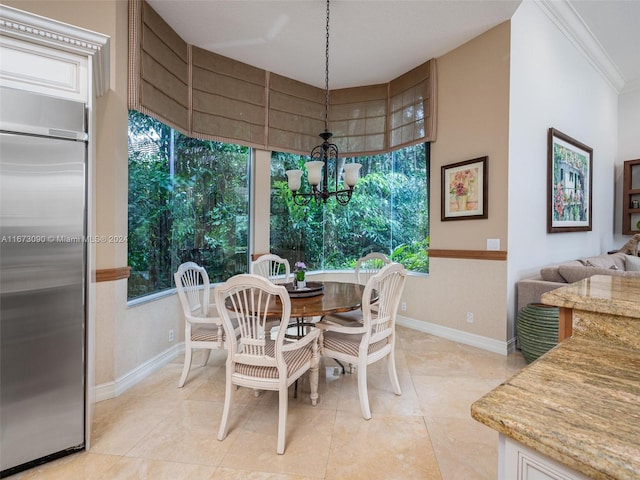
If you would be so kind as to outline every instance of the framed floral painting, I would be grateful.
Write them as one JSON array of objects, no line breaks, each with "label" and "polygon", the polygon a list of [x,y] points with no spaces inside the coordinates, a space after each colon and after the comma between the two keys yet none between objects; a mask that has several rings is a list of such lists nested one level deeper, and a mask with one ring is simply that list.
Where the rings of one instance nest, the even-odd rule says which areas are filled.
[{"label": "framed floral painting", "polygon": [[548,177],[547,194],[548,204],[547,229],[548,233],[553,233],[592,230],[592,177],[593,149],[551,127],[548,131]]},{"label": "framed floral painting", "polygon": [[447,165],[441,167],[442,179],[441,219],[444,221],[470,219],[488,219],[488,158],[487,156]]}]

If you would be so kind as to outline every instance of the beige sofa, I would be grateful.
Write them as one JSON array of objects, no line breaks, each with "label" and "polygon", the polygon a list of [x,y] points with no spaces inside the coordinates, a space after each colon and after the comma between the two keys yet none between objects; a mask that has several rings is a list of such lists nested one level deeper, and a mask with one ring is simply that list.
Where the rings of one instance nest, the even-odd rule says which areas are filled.
[{"label": "beige sofa", "polygon": [[636,234],[623,248],[613,253],[602,254],[597,256],[578,259],[557,265],[542,267],[538,276],[518,281],[516,286],[517,304],[517,312],[527,304],[540,302],[541,295],[546,292],[589,277],[595,275],[607,275],[628,277],[640,279],[640,256],[638,256],[638,242],[640,242],[640,234]]}]

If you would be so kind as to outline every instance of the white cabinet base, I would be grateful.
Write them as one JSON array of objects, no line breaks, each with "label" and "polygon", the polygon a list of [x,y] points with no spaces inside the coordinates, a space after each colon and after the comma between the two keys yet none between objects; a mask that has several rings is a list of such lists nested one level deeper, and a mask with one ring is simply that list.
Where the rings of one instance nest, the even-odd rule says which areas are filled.
[{"label": "white cabinet base", "polygon": [[570,468],[565,465],[534,450],[500,433],[499,442],[499,480],[590,480],[585,475]]}]

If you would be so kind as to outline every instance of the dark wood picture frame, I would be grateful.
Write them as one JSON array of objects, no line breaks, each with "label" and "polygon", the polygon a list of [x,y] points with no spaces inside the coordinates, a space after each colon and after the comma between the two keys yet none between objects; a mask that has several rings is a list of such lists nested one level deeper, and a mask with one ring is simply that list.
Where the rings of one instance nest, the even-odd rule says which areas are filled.
[{"label": "dark wood picture frame", "polygon": [[479,219],[488,219],[488,157],[484,156],[469,160],[441,166],[441,221]]},{"label": "dark wood picture frame", "polygon": [[548,129],[548,149],[547,153],[548,161],[547,184],[547,233],[586,231],[592,231],[592,193],[593,149],[571,137],[553,128]]}]

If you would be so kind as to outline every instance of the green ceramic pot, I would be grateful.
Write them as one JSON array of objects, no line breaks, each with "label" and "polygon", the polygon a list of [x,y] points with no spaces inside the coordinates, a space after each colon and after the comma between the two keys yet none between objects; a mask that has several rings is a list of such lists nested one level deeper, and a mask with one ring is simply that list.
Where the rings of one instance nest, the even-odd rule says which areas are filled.
[{"label": "green ceramic pot", "polygon": [[519,347],[527,363],[531,363],[539,357],[554,347],[558,342],[558,334],[559,308],[538,303],[531,303],[521,309],[516,320],[516,330]]}]

